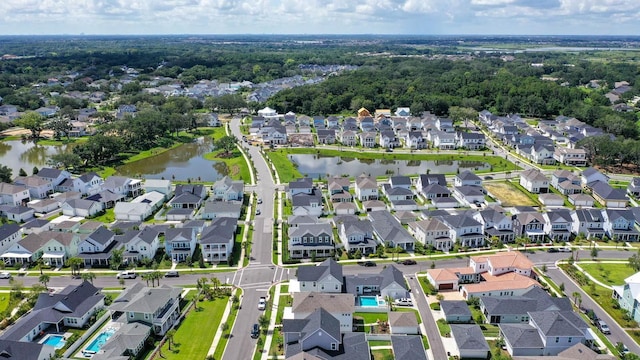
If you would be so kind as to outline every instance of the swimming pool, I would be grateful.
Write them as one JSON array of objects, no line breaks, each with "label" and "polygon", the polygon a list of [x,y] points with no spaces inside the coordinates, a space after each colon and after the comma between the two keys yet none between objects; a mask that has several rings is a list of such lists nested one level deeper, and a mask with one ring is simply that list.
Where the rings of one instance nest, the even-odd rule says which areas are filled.
[{"label": "swimming pool", "polygon": [[44,344],[49,345],[55,348],[55,349],[59,349],[65,346],[66,342],[64,336],[60,335],[47,335],[47,337],[40,343]]},{"label": "swimming pool", "polygon": [[360,296],[359,299],[360,306],[365,307],[375,307],[379,306],[378,301],[376,296]]},{"label": "swimming pool", "polygon": [[115,329],[107,329],[99,334],[89,345],[84,351],[88,353],[97,353],[101,348],[109,339],[115,332]]}]

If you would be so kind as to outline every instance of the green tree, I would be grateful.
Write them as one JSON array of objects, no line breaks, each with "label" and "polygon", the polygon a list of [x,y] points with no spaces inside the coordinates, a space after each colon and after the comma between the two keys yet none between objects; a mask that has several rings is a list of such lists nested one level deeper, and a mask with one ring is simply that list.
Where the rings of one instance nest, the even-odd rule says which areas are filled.
[{"label": "green tree", "polygon": [[82,258],[76,257],[72,257],[67,260],[67,265],[70,266],[72,275],[73,276],[77,275],[81,266],[83,262]]},{"label": "green tree", "polygon": [[37,175],[39,171],[38,167],[36,166],[34,166],[32,170],[32,175]]},{"label": "green tree", "polygon": [[231,155],[232,152],[236,149],[237,139],[235,136],[224,136],[214,142],[214,145],[216,149],[220,149],[224,151],[224,153],[223,157],[227,157]]},{"label": "green tree", "polygon": [[173,329],[168,330],[166,334],[165,335],[166,338],[168,343],[168,349],[171,350],[171,347],[173,343],[174,337],[176,333],[176,330],[172,328]]},{"label": "green tree", "polygon": [[635,272],[639,272],[640,270],[640,248],[637,253],[628,258],[628,266],[632,268],[634,271]]},{"label": "green tree", "polygon": [[47,274],[43,274],[39,276],[39,282],[43,284],[46,288],[50,280],[50,276]]},{"label": "green tree", "polygon": [[112,269],[116,270],[120,268],[123,262],[123,257],[124,249],[120,248],[122,249],[116,249],[112,251],[111,259],[110,263]]},{"label": "green tree", "polygon": [[81,274],[81,279],[84,281],[88,281],[92,283],[93,285],[93,281],[96,277],[95,273],[91,272],[92,271],[88,271]]},{"label": "green tree", "polygon": [[14,121],[14,124],[27,130],[31,131],[31,137],[34,139],[38,139],[44,127],[45,122],[43,116],[33,111],[29,111],[19,118]]},{"label": "green tree", "polygon": [[210,97],[205,99],[205,106],[212,110],[217,110],[223,111],[233,116],[236,110],[247,106],[247,104],[240,94],[227,94],[217,97]]},{"label": "green tree", "polygon": [[12,169],[5,165],[0,165],[0,182],[11,183],[12,179]]},{"label": "green tree", "polygon": [[68,119],[61,118],[57,118],[50,121],[46,124],[46,128],[52,130],[56,139],[59,139],[64,136],[69,140],[69,134],[72,129],[72,126]]},{"label": "green tree", "polygon": [[599,249],[597,247],[593,247],[591,250],[590,254],[593,259],[594,259],[598,257]]},{"label": "green tree", "polygon": [[562,283],[560,283],[559,288],[560,292],[563,293],[564,293],[565,289],[565,285],[562,281]]},{"label": "green tree", "polygon": [[72,153],[62,153],[58,154],[55,154],[51,156],[47,163],[52,166],[57,168],[61,167],[67,170],[71,168],[75,168],[76,169],[80,167],[82,163],[82,159],[78,154]]},{"label": "green tree", "polygon": [[267,329],[270,323],[270,319],[266,316],[265,315],[261,315],[258,319],[258,323],[261,329]]},{"label": "green tree", "polygon": [[28,176],[28,175],[24,169],[22,168],[19,169],[19,174],[17,174],[21,177],[25,177]]}]

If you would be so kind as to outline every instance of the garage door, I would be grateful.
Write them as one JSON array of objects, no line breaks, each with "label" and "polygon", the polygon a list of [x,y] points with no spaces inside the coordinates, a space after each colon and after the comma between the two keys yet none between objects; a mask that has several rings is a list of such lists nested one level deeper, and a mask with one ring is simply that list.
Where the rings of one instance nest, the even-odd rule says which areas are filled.
[{"label": "garage door", "polygon": [[438,290],[452,290],[454,286],[454,284],[452,283],[447,283],[445,284],[440,284]]}]

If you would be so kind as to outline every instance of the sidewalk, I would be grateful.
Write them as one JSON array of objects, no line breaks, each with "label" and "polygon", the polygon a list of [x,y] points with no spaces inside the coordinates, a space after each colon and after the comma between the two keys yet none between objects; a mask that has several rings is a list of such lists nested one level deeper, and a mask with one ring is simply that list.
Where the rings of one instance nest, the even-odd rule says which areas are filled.
[{"label": "sidewalk", "polygon": [[[222,327],[218,325],[218,328],[214,337],[211,345],[207,354],[207,356],[214,354],[218,344],[220,340],[223,335]],[[222,317],[220,323],[220,325],[227,322],[229,315],[230,315],[233,304],[231,297],[230,297],[226,306]],[[229,330],[229,334],[233,333],[233,328],[235,325],[235,321],[231,326]]]},{"label": "sidewalk", "polygon": [[278,307],[281,288],[281,284],[277,284],[275,289],[274,296],[271,307],[272,307],[272,310],[268,329],[263,348],[267,350],[262,352],[261,360],[269,360],[269,351],[273,338],[273,333],[275,329],[275,325],[277,316],[277,309]]}]

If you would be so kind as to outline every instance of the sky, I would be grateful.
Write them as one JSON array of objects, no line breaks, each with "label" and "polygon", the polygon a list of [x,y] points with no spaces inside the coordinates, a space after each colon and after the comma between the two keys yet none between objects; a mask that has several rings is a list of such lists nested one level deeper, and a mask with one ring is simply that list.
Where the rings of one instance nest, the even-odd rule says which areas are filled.
[{"label": "sky", "polygon": [[561,35],[640,35],[640,0],[324,0],[0,0],[0,35],[95,34],[419,34],[429,35],[450,34]]}]

